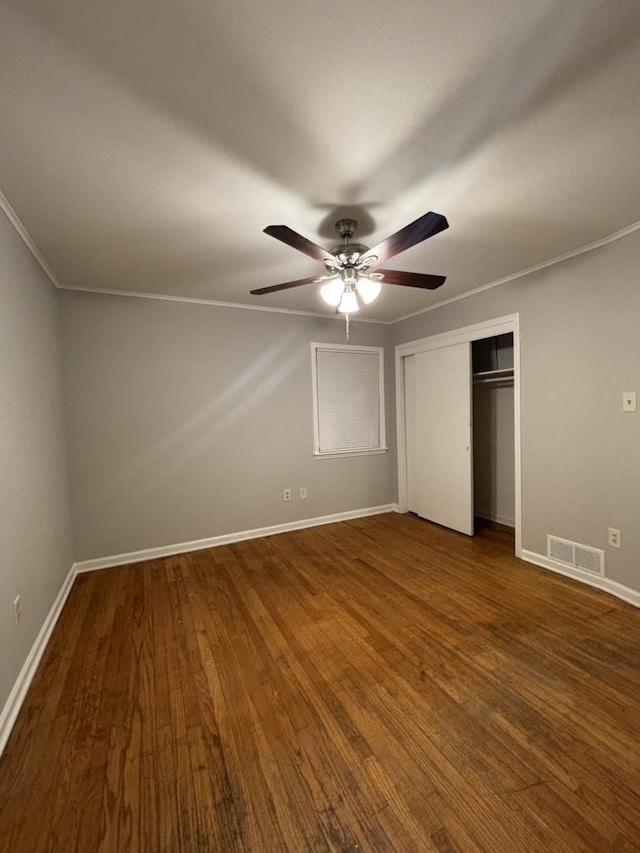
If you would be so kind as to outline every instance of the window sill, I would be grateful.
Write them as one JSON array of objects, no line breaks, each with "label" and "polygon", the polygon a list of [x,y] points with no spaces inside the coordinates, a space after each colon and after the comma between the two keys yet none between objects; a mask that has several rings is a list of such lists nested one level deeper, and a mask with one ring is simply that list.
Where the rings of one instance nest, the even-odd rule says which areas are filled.
[{"label": "window sill", "polygon": [[344,458],[358,456],[365,456],[386,454],[388,451],[388,447],[382,447],[373,449],[323,453],[321,452],[314,452],[314,459],[329,459]]}]

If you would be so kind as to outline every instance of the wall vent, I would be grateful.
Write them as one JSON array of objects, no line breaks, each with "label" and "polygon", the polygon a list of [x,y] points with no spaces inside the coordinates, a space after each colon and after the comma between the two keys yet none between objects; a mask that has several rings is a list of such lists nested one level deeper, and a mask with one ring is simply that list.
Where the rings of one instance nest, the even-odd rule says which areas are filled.
[{"label": "wall vent", "polygon": [[555,561],[592,574],[604,576],[604,563],[605,551],[554,536],[547,535],[547,556]]}]

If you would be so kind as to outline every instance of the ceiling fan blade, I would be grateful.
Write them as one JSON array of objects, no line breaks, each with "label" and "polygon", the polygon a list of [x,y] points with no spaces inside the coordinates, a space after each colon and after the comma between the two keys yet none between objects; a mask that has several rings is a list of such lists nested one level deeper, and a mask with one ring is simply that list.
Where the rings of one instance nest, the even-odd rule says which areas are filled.
[{"label": "ceiling fan blade", "polygon": [[321,247],[284,225],[272,225],[264,228],[264,233],[275,238],[301,252],[315,259],[323,262],[327,260],[336,263],[336,257]]},{"label": "ceiling fan blade", "polygon": [[315,282],[318,278],[317,274],[316,276],[309,277],[302,279],[279,284],[252,290],[249,292],[254,295],[261,295],[308,284]]},{"label": "ceiling fan blade", "polygon": [[433,290],[438,288],[446,281],[446,277],[437,275],[418,273],[376,268],[376,272],[384,275],[383,284],[393,284]]},{"label": "ceiling fan blade", "polygon": [[449,227],[447,220],[443,215],[432,212],[428,212],[367,251],[367,256],[376,255],[378,260],[374,263],[380,263],[398,254]]}]

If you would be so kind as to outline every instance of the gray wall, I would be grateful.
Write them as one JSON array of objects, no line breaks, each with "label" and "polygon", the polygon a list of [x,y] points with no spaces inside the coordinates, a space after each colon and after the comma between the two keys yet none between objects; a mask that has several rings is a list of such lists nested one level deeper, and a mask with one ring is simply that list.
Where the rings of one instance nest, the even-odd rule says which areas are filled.
[{"label": "gray wall", "polygon": [[[640,233],[636,232],[616,242],[512,282],[406,320],[393,327],[394,344],[404,342],[519,311],[521,326],[521,368],[523,548],[545,554],[547,532],[606,550],[606,576],[640,591],[640,414],[622,413],[622,393],[626,390],[640,391]],[[622,529],[622,549],[607,548],[608,526]]]},{"label": "gray wall", "polygon": [[[108,556],[393,502],[396,497],[396,466],[394,454],[325,460],[313,459],[310,341],[345,342],[344,324],[335,320],[184,303],[61,291],[71,488],[77,560]],[[355,322],[350,343],[372,345],[389,344],[390,327]],[[394,448],[393,350],[387,346],[388,440]],[[285,504],[282,493],[285,486],[294,489],[294,500]],[[308,500],[298,499],[298,486],[307,486]]]},{"label": "gray wall", "polygon": [[[5,216],[0,212],[0,608],[0,710],[4,705],[20,670],[72,564],[72,550],[65,448],[63,399],[60,366],[57,293]],[[22,616],[18,627],[14,624],[12,602],[17,595],[21,596]]]}]

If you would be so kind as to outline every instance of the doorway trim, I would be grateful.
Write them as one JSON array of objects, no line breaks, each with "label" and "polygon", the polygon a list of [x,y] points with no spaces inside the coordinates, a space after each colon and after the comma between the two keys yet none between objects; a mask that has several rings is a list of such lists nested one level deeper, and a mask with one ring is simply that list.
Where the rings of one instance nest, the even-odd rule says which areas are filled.
[{"label": "doorway trim", "polygon": [[405,367],[404,358],[422,352],[508,333],[513,333],[514,359],[514,411],[515,497],[515,555],[521,557],[522,551],[522,538],[521,435],[520,372],[520,329],[519,312],[401,344],[395,346],[395,361],[398,485],[398,507],[400,512],[408,512],[407,456],[405,410]]}]

